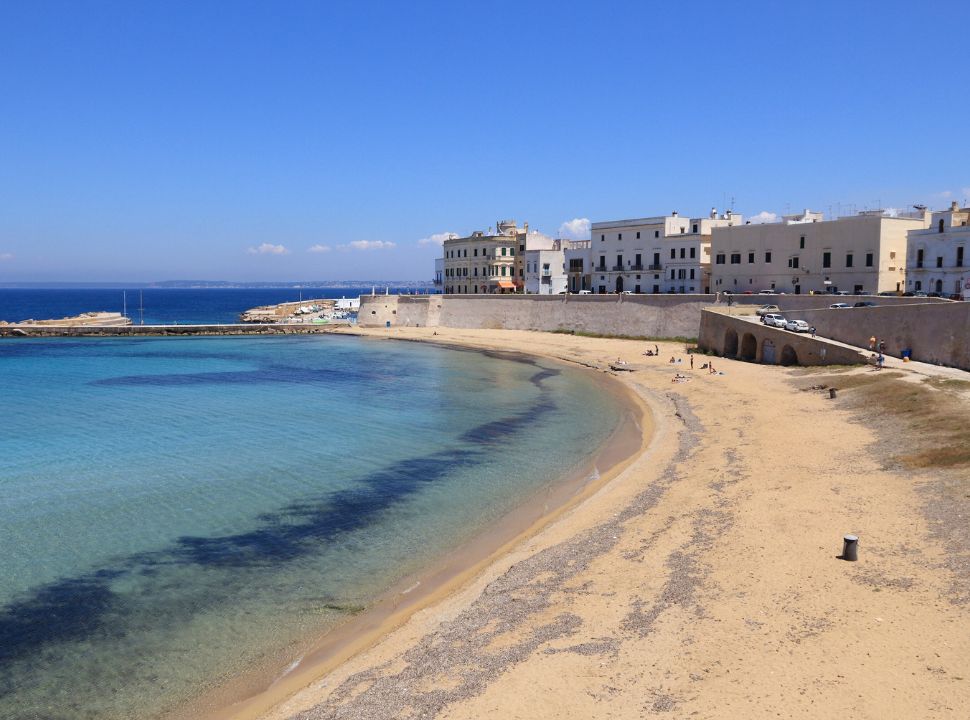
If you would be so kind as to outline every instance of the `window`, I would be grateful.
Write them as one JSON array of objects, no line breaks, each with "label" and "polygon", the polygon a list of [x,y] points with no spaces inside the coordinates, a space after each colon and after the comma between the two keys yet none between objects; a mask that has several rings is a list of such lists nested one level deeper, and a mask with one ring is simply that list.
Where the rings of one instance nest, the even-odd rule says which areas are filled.
[{"label": "window", "polygon": [[788,267],[795,269],[799,268],[799,256],[794,256],[788,259]]},{"label": "window", "polygon": [[696,223],[692,225],[692,231],[693,233],[697,233],[698,231],[698,226]]},{"label": "window", "polygon": [[656,230],[655,233],[655,238],[659,238],[660,237],[660,233],[659,230]]},{"label": "window", "polygon": [[691,268],[689,272],[689,278],[692,280],[696,279],[695,278],[695,269]]},{"label": "window", "polygon": [[799,244],[800,249],[804,249],[805,247],[805,237],[803,234],[800,238],[800,246]]},{"label": "window", "polygon": [[865,263],[866,267],[871,267],[873,266],[874,254],[872,253],[867,253],[866,255],[866,259]]},{"label": "window", "polygon": [[[641,236],[640,231],[637,231],[636,234],[636,239],[640,239]],[[636,291],[639,292],[639,289]]]},{"label": "window", "polygon": [[605,241],[605,234],[601,234],[601,242]]},{"label": "window", "polygon": [[622,241],[622,233],[618,233],[618,240]]},{"label": "window", "polygon": [[938,268],[942,268],[943,266],[943,258],[939,255],[936,259],[936,267]]},{"label": "window", "polygon": [[831,252],[825,251],[827,252],[823,252],[823,257],[822,264],[823,268],[831,268]]},{"label": "window", "polygon": [[943,234],[944,230],[944,220],[940,219],[938,223],[938,232]]},{"label": "window", "polygon": [[739,253],[732,253],[730,259],[731,264],[740,264],[741,262],[741,254]]},{"label": "window", "polygon": [[601,270],[605,270],[606,265],[605,260],[605,256],[600,256],[599,269]]},{"label": "window", "polygon": [[715,255],[715,263],[721,265],[721,264],[725,264],[725,254],[721,253]]},{"label": "window", "polygon": [[766,251],[765,253],[765,257],[764,262],[769,265],[772,261],[772,255],[771,251]]},{"label": "window", "polygon": [[513,247],[509,248],[509,254],[510,256],[514,256],[515,254],[515,249],[516,248]]},{"label": "window", "polygon": [[845,264],[847,268],[849,268],[853,267],[853,263],[854,259],[852,253],[848,253],[846,256],[846,262]]},{"label": "window", "polygon": [[696,258],[696,248],[691,246],[689,256],[692,260]]},{"label": "window", "polygon": [[506,256],[507,254],[507,248],[503,247],[502,249],[501,247],[501,254],[502,256]]},{"label": "window", "polygon": [[922,268],[924,260],[924,249],[917,249],[917,258],[916,262],[917,268]]},{"label": "window", "polygon": [[675,269],[671,269],[670,274],[670,278],[671,280],[675,279],[676,274],[676,270]]},{"label": "window", "polygon": [[964,246],[960,246],[956,248],[956,260],[955,267],[963,267],[964,261]]},{"label": "window", "polygon": [[752,265],[755,261],[755,253],[753,252],[749,252],[748,255],[748,263]]},{"label": "window", "polygon": [[680,258],[683,259],[685,258],[685,248],[680,248]]},{"label": "window", "polygon": [[672,259],[676,259],[676,250],[673,248],[671,248],[670,251],[670,258]]}]

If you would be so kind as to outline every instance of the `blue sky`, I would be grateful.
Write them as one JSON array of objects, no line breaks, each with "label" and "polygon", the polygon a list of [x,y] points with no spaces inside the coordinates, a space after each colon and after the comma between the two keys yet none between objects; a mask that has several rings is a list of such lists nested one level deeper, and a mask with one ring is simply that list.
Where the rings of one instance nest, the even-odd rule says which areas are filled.
[{"label": "blue sky", "polygon": [[963,3],[570,3],[566,2],[386,3],[350,2],[7,2],[0,9],[0,281],[144,281],[168,279],[430,279],[437,246],[426,237],[485,228],[509,216],[554,236],[571,219],[605,220],[665,213],[698,214],[731,203],[742,213],[907,206],[918,201],[936,207],[970,197],[966,46],[955,27],[967,13]]}]

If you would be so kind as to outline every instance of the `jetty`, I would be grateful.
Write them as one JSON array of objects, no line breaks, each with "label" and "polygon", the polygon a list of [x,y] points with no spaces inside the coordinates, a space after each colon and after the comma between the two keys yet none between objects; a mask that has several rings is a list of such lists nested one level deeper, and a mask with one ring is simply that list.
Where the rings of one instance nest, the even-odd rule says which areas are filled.
[{"label": "jetty", "polygon": [[30,319],[15,323],[0,322],[0,328],[56,327],[122,327],[131,325],[131,319],[119,312],[86,312],[78,315],[55,319],[36,320]]},{"label": "jetty", "polygon": [[324,323],[274,323],[252,324],[168,325],[118,325],[114,326],[80,325],[69,326],[57,325],[0,325],[0,337],[112,337],[155,336],[227,336],[260,335],[316,334],[329,332],[339,328],[347,328],[351,323],[347,320]]}]

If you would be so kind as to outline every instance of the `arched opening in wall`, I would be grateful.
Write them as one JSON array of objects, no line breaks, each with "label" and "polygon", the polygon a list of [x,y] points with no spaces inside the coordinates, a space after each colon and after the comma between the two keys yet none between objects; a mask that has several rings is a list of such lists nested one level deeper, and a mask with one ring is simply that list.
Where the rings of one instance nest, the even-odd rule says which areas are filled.
[{"label": "arched opening in wall", "polygon": [[762,343],[762,363],[767,364],[776,364],[776,348],[772,339],[766,338]]},{"label": "arched opening in wall", "polygon": [[798,359],[795,350],[789,345],[784,345],[781,352],[780,364],[784,366],[798,365]]},{"label": "arched opening in wall", "polygon": [[745,333],[741,339],[740,360],[753,361],[756,359],[757,351],[757,340],[751,333]]},{"label": "arched opening in wall", "polygon": [[618,292],[622,292],[624,288],[623,277],[619,276],[616,281],[616,291]]},{"label": "arched opening in wall", "polygon": [[733,358],[737,357],[738,347],[738,336],[736,331],[732,329],[728,329],[725,334],[723,356]]},{"label": "arched opening in wall", "polygon": [[935,292],[941,294],[943,291],[943,282],[941,279],[937,279],[935,285]]}]

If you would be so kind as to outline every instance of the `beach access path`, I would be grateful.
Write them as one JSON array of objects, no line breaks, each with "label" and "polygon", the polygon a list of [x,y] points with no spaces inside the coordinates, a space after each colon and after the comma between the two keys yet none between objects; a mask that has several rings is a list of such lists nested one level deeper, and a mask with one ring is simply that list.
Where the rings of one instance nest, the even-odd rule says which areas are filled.
[{"label": "beach access path", "polygon": [[[902,471],[885,462],[886,439],[839,398],[808,389],[806,371],[695,355],[693,371],[683,343],[659,342],[659,357],[643,356],[655,343],[518,331],[394,328],[355,332],[372,336],[533,353],[605,370],[619,359],[631,371],[616,374],[652,411],[655,431],[648,447],[607,484],[544,529],[503,552],[470,582],[432,601],[374,644],[325,674],[263,716],[267,720],[333,718],[642,718],[651,716],[721,718],[964,718],[970,703],[970,616],[965,576],[954,572],[953,556],[968,549],[948,543],[919,490],[937,480],[933,471]],[[845,532],[859,535],[859,562],[838,560]],[[709,360],[722,375],[700,369]],[[690,378],[672,383],[675,372]]]}]

